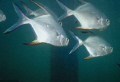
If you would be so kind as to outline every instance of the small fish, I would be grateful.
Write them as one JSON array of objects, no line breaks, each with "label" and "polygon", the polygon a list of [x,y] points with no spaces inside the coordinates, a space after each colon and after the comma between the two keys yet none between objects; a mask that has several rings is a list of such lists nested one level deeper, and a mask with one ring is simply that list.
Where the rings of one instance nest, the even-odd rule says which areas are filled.
[{"label": "small fish", "polygon": [[52,16],[41,4],[31,0],[29,0],[39,6],[40,8],[44,10],[45,14],[40,16],[37,16],[31,19],[24,15],[23,13],[16,4],[13,3],[14,8],[20,19],[19,20],[19,21],[5,31],[4,33],[9,33],[11,32],[20,26],[26,24],[30,24],[32,27],[36,35],[36,39],[33,42],[29,43],[25,43],[23,44],[29,45],[33,45],[41,43],[45,43],[50,44],[56,46],[67,46],[69,42],[69,40],[65,32],[61,26]]},{"label": "small fish", "polygon": [[0,11],[0,22],[5,21],[6,20],[6,16],[5,15],[2,11],[1,9]]},{"label": "small fish", "polygon": [[105,55],[110,54],[113,50],[113,49],[110,44],[101,37],[97,36],[90,36],[84,41],[83,41],[79,38],[72,32],[70,30],[71,35],[77,40],[77,43],[70,52],[70,54],[76,50],[76,49],[82,45],[86,46],[85,47],[88,51],[90,55],[87,57],[83,59],[90,59],[94,57],[104,56]]},{"label": "small fish", "polygon": [[79,27],[76,27],[76,29],[96,29],[103,30],[110,25],[110,21],[103,12],[102,12],[94,6],[91,4],[85,1],[82,1],[82,4],[79,6],[74,10],[72,10],[70,9],[61,2],[58,0],[56,0],[61,7],[65,12],[58,20],[59,21],[61,21],[67,17],[73,15],[76,17],[80,25]]},{"label": "small fish", "polygon": [[120,68],[120,64],[117,63],[117,64]]}]

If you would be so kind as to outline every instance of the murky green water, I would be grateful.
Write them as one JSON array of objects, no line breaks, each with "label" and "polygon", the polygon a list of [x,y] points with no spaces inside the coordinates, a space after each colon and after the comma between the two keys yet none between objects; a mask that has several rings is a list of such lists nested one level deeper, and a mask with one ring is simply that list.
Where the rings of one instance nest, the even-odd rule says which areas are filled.
[{"label": "murky green water", "polygon": [[[119,6],[120,1],[118,0],[86,0],[91,3],[101,10],[101,11],[105,13],[110,20],[110,25],[106,30],[102,31],[95,31],[95,34],[100,36],[104,38],[106,40],[112,45],[114,49],[112,53],[106,56],[94,58],[89,60],[84,60],[83,58],[87,57],[89,54],[87,50],[86,50],[84,46],[79,47],[78,50],[71,54],[69,54],[69,52],[75,44],[77,42],[72,37],[68,31],[69,30],[71,30],[83,40],[84,40],[90,35],[89,33],[85,34],[81,33],[80,30],[77,30],[73,28],[77,26],[76,19],[72,16],[64,20],[63,21],[63,27],[68,36],[70,40],[69,46],[65,47],[57,47],[47,44],[40,44],[31,46],[27,45],[23,45],[22,43],[32,42],[35,38],[35,36],[32,29],[31,29],[30,25],[24,25],[12,32],[8,34],[3,34],[4,31],[12,25],[19,19],[13,7],[12,2],[13,2],[19,5],[23,12],[25,13],[25,11],[20,3],[20,0],[0,0],[0,8],[5,14],[7,19],[3,22],[0,22],[0,80],[12,80],[16,79],[20,81],[21,82],[120,82],[120,67],[116,64],[118,63],[120,64],[120,32],[120,4]],[[35,0],[43,4],[48,7],[58,15],[56,16],[61,16],[64,12],[57,3],[56,0]],[[70,8],[73,9],[78,5],[77,0],[59,0],[61,1]],[[32,9],[34,10],[39,7],[36,6],[28,0],[21,0],[24,2]]]}]

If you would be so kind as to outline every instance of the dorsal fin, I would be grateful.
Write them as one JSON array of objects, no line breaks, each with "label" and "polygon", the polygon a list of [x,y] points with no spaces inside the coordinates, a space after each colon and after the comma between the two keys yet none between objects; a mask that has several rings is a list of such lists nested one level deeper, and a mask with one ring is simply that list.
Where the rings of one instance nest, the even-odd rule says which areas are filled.
[{"label": "dorsal fin", "polygon": [[29,0],[38,6],[45,11],[46,14],[50,14],[44,7],[43,5],[35,1],[31,0]]},{"label": "dorsal fin", "polygon": [[30,9],[28,7],[23,1],[20,1],[27,13],[26,12],[26,16],[29,16],[33,14],[33,11]]}]

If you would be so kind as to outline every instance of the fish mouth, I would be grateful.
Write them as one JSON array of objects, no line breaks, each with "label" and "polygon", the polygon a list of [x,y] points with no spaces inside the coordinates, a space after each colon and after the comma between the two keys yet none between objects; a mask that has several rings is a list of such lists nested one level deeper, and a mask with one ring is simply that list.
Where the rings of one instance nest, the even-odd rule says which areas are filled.
[{"label": "fish mouth", "polygon": [[5,21],[6,17],[5,15],[0,15],[1,21]]},{"label": "fish mouth", "polygon": [[110,20],[108,19],[106,19],[107,25],[110,25]]},{"label": "fish mouth", "polygon": [[67,38],[62,38],[64,39],[60,40],[60,42],[54,46],[67,46],[69,43],[69,39]]},{"label": "fish mouth", "polygon": [[110,47],[110,53],[113,52],[113,47]]},{"label": "fish mouth", "polygon": [[63,34],[59,34],[57,37],[59,40],[59,42],[61,46],[67,46],[69,42],[69,40],[66,35],[65,37]]},{"label": "fish mouth", "polygon": [[108,23],[107,21],[107,26],[111,25],[110,24],[110,20]]},{"label": "fish mouth", "polygon": [[68,38],[64,38],[62,42],[60,42],[62,46],[67,46],[69,43],[69,39]]},{"label": "fish mouth", "polygon": [[66,37],[65,45],[67,46],[69,43],[69,39],[67,38]]},{"label": "fish mouth", "polygon": [[106,54],[109,54],[113,52],[113,47],[109,47],[107,51],[106,49]]}]

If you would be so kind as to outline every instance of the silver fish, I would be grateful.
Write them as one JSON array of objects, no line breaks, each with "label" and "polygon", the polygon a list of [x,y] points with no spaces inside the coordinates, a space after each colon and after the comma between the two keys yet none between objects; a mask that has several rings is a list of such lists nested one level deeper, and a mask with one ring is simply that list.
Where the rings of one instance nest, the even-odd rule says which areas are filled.
[{"label": "silver fish", "polygon": [[77,40],[77,43],[70,52],[70,54],[76,50],[79,46],[84,45],[85,47],[88,51],[90,55],[87,57],[83,59],[89,59],[95,57],[103,56],[109,54],[113,51],[113,49],[110,44],[101,37],[97,36],[90,36],[84,41],[82,41],[79,37],[78,39],[78,35],[77,37],[73,32],[70,31],[71,35]]},{"label": "silver fish", "polygon": [[1,9],[0,11],[0,22],[5,21],[6,20],[6,16],[5,15],[2,11]]},{"label": "silver fish", "polygon": [[38,3],[34,1],[30,0],[31,1],[37,5],[42,9],[44,10],[46,14],[45,14],[41,16],[34,17],[33,19],[30,19],[24,15],[22,11],[21,11],[17,5],[13,4],[14,7],[16,12],[18,15],[20,19],[19,20],[19,21],[5,31],[4,33],[8,33],[14,30],[20,26],[24,24],[30,24],[32,27],[36,35],[36,39],[33,42],[29,43],[23,43],[27,45],[32,45],[42,43],[46,43],[56,46],[67,46],[69,42],[69,40],[65,32],[58,22],[54,20],[54,19],[46,9]]},{"label": "silver fish", "polygon": [[61,21],[67,17],[71,15],[74,15],[77,19],[79,23],[81,26],[77,27],[77,29],[98,29],[102,30],[109,26],[110,24],[110,20],[108,19],[107,18],[105,14],[98,9],[93,5],[87,2],[83,1],[82,0],[82,5],[78,6],[75,10],[72,10],[67,7],[61,2],[58,0],[56,0],[61,7],[65,12],[59,19],[58,21]]}]

